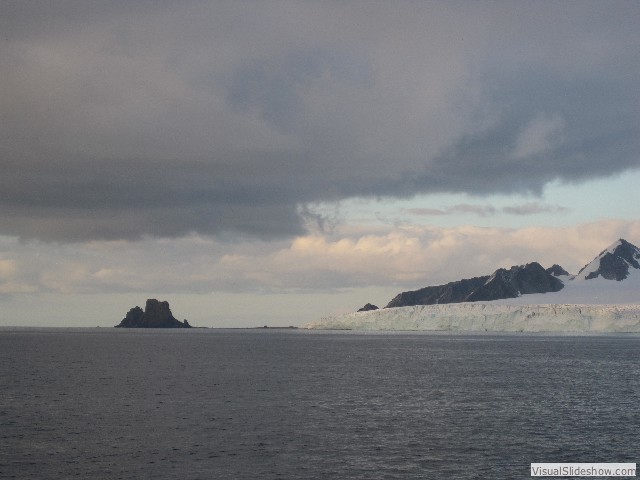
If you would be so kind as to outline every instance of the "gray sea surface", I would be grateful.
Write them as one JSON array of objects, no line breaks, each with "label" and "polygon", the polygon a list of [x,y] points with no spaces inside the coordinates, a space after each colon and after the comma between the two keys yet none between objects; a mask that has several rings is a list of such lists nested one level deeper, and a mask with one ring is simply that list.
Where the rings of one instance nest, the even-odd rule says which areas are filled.
[{"label": "gray sea surface", "polygon": [[415,333],[369,333],[263,329],[247,330],[5,329],[0,329],[0,478],[32,479],[485,479],[530,478],[530,462],[638,462],[640,458],[640,336],[459,335]]}]

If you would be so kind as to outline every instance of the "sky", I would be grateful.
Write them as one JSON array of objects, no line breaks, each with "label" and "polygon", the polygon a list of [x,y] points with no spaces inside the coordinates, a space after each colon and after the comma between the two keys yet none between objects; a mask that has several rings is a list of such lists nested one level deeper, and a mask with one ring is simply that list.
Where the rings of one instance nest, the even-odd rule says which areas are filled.
[{"label": "sky", "polygon": [[369,301],[383,307],[397,292],[492,273],[496,268],[537,261],[546,267],[558,262],[573,274],[620,237],[640,246],[640,29],[640,3],[633,1],[430,1],[245,1],[79,0],[45,1],[3,0],[0,13],[0,326],[110,326],[119,323],[129,309],[152,298],[169,301],[175,317],[206,327],[299,326],[326,315],[354,311]]}]

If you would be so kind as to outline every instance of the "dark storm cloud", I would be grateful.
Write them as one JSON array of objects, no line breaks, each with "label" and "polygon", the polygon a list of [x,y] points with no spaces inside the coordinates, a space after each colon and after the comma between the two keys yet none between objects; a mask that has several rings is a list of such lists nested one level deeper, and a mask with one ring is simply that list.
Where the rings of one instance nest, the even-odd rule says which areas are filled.
[{"label": "dark storm cloud", "polygon": [[539,193],[552,179],[573,182],[616,174],[639,166],[639,88],[640,6],[635,2],[539,2],[528,4],[432,2],[185,2],[4,1],[0,17],[0,56],[2,121],[0,125],[0,233],[53,240],[179,236],[193,231],[205,234],[241,233],[269,239],[302,233],[309,203],[355,197],[404,197],[427,192],[508,193]]}]

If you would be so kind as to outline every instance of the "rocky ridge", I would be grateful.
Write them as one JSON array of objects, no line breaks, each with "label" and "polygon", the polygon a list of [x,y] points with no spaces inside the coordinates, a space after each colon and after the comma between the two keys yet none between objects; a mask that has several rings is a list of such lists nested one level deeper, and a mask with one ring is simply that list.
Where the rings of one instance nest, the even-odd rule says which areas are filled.
[{"label": "rocky ridge", "polygon": [[564,268],[557,264],[554,264],[553,266],[546,269],[546,272],[556,277],[563,276],[570,276],[569,272],[567,272]]},{"label": "rocky ridge", "polygon": [[[460,280],[443,285],[426,287],[415,291],[402,292],[389,302],[385,308],[391,308],[407,306],[440,304],[496,300],[510,298],[515,298],[523,294],[554,292],[563,289],[563,283],[551,273],[544,269],[539,263],[534,262],[520,266],[514,266],[509,269],[500,268],[490,275]],[[557,266],[560,270],[564,271],[561,267]]]}]

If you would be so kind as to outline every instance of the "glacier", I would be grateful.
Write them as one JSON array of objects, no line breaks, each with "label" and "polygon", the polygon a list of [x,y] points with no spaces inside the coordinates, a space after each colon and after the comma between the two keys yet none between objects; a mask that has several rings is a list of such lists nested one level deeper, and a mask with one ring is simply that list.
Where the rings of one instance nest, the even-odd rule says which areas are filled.
[{"label": "glacier", "polygon": [[345,330],[402,330],[519,332],[640,332],[640,304],[603,305],[599,304],[553,304],[523,305],[488,302],[434,305],[423,305],[393,308],[328,316],[307,325],[308,329]]}]

